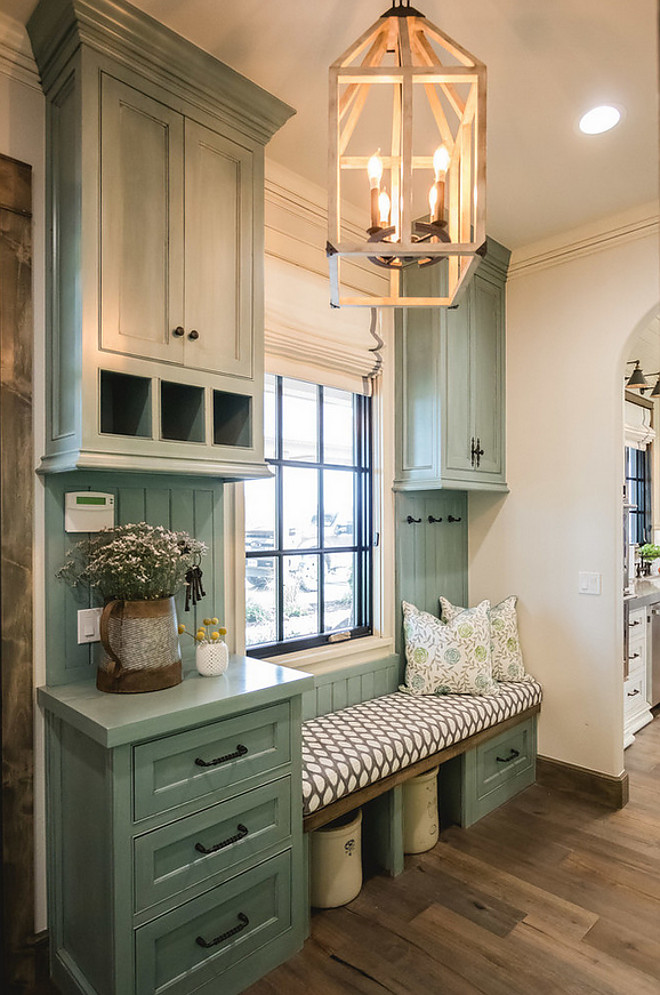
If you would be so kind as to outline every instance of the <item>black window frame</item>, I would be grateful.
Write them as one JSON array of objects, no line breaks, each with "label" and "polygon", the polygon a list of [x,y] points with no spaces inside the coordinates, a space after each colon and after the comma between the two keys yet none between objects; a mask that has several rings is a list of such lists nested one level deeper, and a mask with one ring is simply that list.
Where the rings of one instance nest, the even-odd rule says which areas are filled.
[{"label": "black window frame", "polygon": [[627,501],[636,506],[628,509],[629,521],[629,535],[628,542],[639,545],[650,542],[652,537],[651,478],[651,453],[649,448],[639,449],[632,446],[625,446],[625,468]]},{"label": "black window frame", "polygon": [[[276,499],[275,546],[269,549],[245,550],[245,560],[271,557],[275,558],[276,624],[278,639],[272,642],[246,646],[246,655],[261,658],[295,652],[331,644],[338,631],[349,633],[352,640],[373,634],[373,437],[371,397],[350,391],[353,397],[354,435],[354,464],[337,464],[324,461],[324,386],[298,378],[275,376],[275,456],[266,458],[266,463],[273,468],[276,479]],[[324,554],[354,553],[355,585],[355,624],[351,629],[330,631],[302,637],[283,638],[284,614],[284,580],[283,563],[286,556],[314,556],[318,565],[318,622],[322,631],[324,622]],[[301,548],[284,546],[283,507],[283,484],[281,471],[283,467],[315,469],[319,472],[318,546]],[[282,459],[283,382],[294,380],[315,387],[317,392],[317,461]],[[323,495],[323,470],[337,470],[354,473],[355,536],[352,544],[325,546]]]}]

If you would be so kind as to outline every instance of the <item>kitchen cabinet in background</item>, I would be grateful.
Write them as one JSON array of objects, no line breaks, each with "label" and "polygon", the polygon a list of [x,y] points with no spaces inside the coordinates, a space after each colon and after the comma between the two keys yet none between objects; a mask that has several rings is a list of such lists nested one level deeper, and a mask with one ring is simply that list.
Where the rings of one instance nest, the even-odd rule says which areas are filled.
[{"label": "kitchen cabinet in background", "polygon": [[47,98],[47,147],[49,240],[47,445],[42,471],[60,471],[83,468],[186,472],[236,479],[268,474],[263,458],[263,284],[264,145],[293,112],[287,105],[129,5],[112,0],[79,4],[71,0],[42,0],[27,25]]}]

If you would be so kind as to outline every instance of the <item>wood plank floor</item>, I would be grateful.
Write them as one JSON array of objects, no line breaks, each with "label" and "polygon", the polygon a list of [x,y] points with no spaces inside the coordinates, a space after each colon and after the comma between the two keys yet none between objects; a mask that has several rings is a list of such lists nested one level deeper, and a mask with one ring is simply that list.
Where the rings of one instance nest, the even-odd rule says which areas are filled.
[{"label": "wood plank floor", "polygon": [[250,995],[339,995],[343,993],[414,995],[511,995],[660,995],[660,716],[640,733],[625,756],[630,778],[630,802],[623,810],[614,812],[577,796],[533,786],[469,829],[447,828],[434,850],[406,858],[406,871],[396,879],[376,875],[366,882],[358,898],[344,908],[313,913],[311,937],[299,954],[247,990]]}]

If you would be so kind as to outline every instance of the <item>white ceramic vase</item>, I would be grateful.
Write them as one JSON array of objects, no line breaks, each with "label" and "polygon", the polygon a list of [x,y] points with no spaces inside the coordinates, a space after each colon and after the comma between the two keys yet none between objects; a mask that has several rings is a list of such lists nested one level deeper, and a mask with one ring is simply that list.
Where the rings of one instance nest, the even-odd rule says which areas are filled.
[{"label": "white ceramic vase", "polygon": [[205,642],[197,644],[195,659],[197,672],[202,676],[211,677],[222,675],[227,670],[228,662],[228,649],[226,643],[220,639],[214,642]]}]

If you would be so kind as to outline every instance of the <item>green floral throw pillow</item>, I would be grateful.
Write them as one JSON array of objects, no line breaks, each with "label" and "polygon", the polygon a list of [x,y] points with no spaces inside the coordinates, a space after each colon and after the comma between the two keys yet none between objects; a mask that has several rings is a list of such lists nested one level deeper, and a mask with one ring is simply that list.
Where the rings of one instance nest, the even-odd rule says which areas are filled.
[{"label": "green floral throw pillow", "polygon": [[445,624],[429,613],[420,610],[407,602],[403,602],[405,650],[407,664],[405,682],[401,689],[412,694],[423,695],[452,693],[486,695],[496,695],[499,690],[491,674],[491,646],[489,611],[489,602],[485,601],[476,607],[463,612],[455,622]]},{"label": "green floral throw pillow", "polygon": [[[525,682],[534,680],[525,671],[519,640],[516,608],[517,596],[510,596],[490,609],[492,668],[493,678],[498,681]],[[448,624],[452,624],[467,610],[453,605],[445,597],[440,597],[441,617]]]}]

